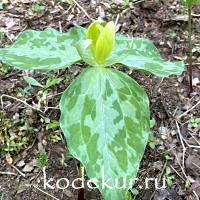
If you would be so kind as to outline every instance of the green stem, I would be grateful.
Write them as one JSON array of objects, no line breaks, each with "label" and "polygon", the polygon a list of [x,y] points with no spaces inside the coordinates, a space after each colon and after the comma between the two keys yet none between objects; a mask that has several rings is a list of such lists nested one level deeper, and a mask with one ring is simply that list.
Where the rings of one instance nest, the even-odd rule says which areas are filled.
[{"label": "green stem", "polygon": [[188,57],[189,63],[189,89],[190,87],[189,91],[189,94],[192,93],[193,89],[192,82],[192,71],[193,73],[192,66],[192,6],[188,6],[188,17],[189,15],[188,22],[188,32],[189,48],[189,59]]},{"label": "green stem", "polygon": [[[80,188],[79,190],[78,188],[78,199],[76,200],[84,200],[84,188]],[[82,167],[83,167],[82,163],[80,163],[79,172],[79,176],[81,179],[84,175],[82,172]],[[80,182],[79,180],[78,186],[80,187],[82,184],[81,180]]]}]

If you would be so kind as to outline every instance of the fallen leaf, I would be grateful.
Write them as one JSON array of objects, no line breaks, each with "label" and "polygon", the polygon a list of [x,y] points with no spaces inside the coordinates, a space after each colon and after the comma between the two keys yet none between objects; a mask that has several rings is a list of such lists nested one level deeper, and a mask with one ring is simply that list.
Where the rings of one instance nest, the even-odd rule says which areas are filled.
[{"label": "fallen leaf", "polygon": [[27,164],[26,165],[22,170],[24,172],[29,172],[33,171],[34,167],[38,165],[35,163],[37,163],[36,159],[33,159],[32,161]]},{"label": "fallen leaf", "polygon": [[6,155],[6,160],[8,164],[12,164],[13,162],[13,160],[9,153],[7,154]]}]

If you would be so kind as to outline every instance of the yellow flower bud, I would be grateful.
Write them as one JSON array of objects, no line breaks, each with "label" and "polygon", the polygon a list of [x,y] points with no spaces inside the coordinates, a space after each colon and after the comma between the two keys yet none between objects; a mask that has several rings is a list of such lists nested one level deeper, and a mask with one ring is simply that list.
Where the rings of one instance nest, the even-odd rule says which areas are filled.
[{"label": "yellow flower bud", "polygon": [[115,26],[113,22],[112,21],[107,23],[108,24],[101,24],[97,21],[95,21],[89,26],[86,38],[92,40],[90,47],[94,57],[97,62],[97,63],[102,64],[104,63],[111,53],[114,47],[115,43]]}]

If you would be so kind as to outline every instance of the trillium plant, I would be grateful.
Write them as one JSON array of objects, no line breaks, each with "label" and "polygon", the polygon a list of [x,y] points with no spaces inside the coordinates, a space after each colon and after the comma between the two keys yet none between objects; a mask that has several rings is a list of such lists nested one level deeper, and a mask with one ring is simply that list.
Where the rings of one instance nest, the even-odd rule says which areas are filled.
[{"label": "trillium plant", "polygon": [[[138,70],[153,74],[162,77],[167,77],[170,75],[180,75],[184,68],[184,64],[180,61],[174,62],[164,61],[160,56],[159,52],[151,41],[141,38],[134,38],[115,33],[115,26],[113,22],[101,22],[95,21],[86,29],[78,26],[71,29],[66,33],[61,33],[49,27],[43,31],[27,30],[21,33],[15,43],[7,48],[0,49],[0,60],[21,70],[52,70],[66,68],[76,63],[84,62],[88,65],[63,93],[60,103],[61,116],[60,121],[60,126],[68,143],[68,147],[72,155],[81,162],[84,167],[89,178],[93,178],[94,183],[106,200],[124,200],[129,190],[134,182],[130,185],[130,180],[136,178],[142,156],[143,156],[150,132],[150,117],[149,100],[147,95],[143,88],[133,79],[126,74],[112,67],[114,64],[126,67],[132,70]],[[102,169],[104,174],[102,178]]]}]

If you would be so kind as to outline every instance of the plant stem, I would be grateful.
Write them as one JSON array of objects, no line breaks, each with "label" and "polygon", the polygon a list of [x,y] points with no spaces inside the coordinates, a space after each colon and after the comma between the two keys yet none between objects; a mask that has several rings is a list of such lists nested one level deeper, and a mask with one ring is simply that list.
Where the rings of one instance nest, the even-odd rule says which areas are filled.
[{"label": "plant stem", "polygon": [[[78,200],[84,200],[84,188],[80,188],[79,190],[78,188]],[[83,167],[82,163],[80,163],[79,172],[79,177],[81,178],[85,175],[83,174],[82,173],[82,167]],[[81,187],[82,183],[82,181],[79,181],[78,184],[79,187]]]},{"label": "plant stem", "polygon": [[188,18],[189,16],[188,21],[188,32],[189,48],[189,59],[188,57],[189,61],[189,94],[191,94],[193,90],[192,79],[192,71],[193,73],[192,66],[192,6],[188,6]]}]

